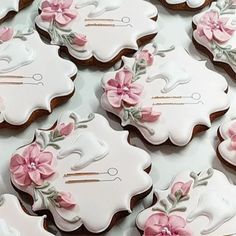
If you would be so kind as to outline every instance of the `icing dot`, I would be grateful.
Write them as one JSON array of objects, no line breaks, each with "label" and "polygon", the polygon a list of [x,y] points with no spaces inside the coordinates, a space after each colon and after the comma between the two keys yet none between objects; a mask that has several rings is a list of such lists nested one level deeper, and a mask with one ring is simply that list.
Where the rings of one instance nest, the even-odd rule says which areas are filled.
[{"label": "icing dot", "polygon": [[31,162],[28,166],[28,168],[32,170],[36,170],[36,164],[33,162]]},{"label": "icing dot", "polygon": [[164,227],[161,232],[163,236],[172,236],[172,234],[168,228],[166,227]]}]

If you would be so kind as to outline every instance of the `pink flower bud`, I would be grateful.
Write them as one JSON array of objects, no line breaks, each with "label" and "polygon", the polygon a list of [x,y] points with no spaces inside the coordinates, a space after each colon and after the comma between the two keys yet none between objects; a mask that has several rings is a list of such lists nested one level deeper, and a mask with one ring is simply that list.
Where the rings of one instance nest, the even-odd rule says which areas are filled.
[{"label": "pink flower bud", "polygon": [[138,52],[136,56],[136,59],[141,60],[142,60],[142,59],[146,61],[147,65],[150,66],[153,64],[154,58],[153,54],[152,54],[147,50],[143,50],[139,52]]},{"label": "pink flower bud", "polygon": [[73,39],[72,42],[74,44],[82,47],[83,46],[87,43],[87,39],[86,35],[80,34],[76,34]]},{"label": "pink flower bud", "polygon": [[0,29],[0,41],[5,42],[11,39],[12,39],[14,31],[13,30],[13,29],[6,27],[4,27]]},{"label": "pink flower bud", "polygon": [[69,209],[73,208],[76,204],[72,198],[70,193],[62,192],[60,192],[57,197],[56,201],[59,205],[61,207],[65,209]]},{"label": "pink flower bud", "polygon": [[66,136],[70,135],[74,128],[74,124],[72,122],[66,125],[63,123],[57,126],[59,127],[55,128],[58,130],[60,135],[62,136]]},{"label": "pink flower bud", "polygon": [[181,193],[181,197],[183,197],[187,196],[190,190],[192,183],[192,181],[189,181],[185,183],[181,182],[177,182],[172,186],[171,193],[175,196],[177,192],[180,192]]},{"label": "pink flower bud", "polygon": [[142,108],[141,111],[141,121],[153,122],[157,120],[161,114],[160,112],[153,111],[153,108],[151,107],[144,107],[146,108]]}]

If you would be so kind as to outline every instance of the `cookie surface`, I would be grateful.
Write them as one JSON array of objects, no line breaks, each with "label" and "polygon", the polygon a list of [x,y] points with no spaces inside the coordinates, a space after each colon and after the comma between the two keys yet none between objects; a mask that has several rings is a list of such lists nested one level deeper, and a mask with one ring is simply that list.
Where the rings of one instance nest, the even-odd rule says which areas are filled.
[{"label": "cookie surface", "polygon": [[213,1],[211,0],[160,0],[161,3],[166,7],[173,10],[177,10],[182,11],[182,10],[187,11],[196,11],[201,9],[208,5]]},{"label": "cookie surface", "polygon": [[64,50],[75,63],[88,65],[109,66],[113,64],[120,59],[122,55],[138,50],[138,44],[148,40],[156,35],[157,31],[157,25],[154,19],[157,18],[157,10],[155,6],[150,3],[143,0],[116,0],[112,1],[106,0],[94,0],[90,1],[76,0],[64,0],[56,6],[60,9],[60,13],[56,13],[53,7],[52,0],[43,1],[40,9],[41,13],[36,19],[36,24],[38,31],[50,39],[52,44],[60,45],[63,52]]},{"label": "cookie surface", "polygon": [[205,53],[210,57],[214,64],[221,66],[234,80],[236,77],[236,36],[235,32],[236,28],[235,23],[236,5],[234,1],[230,0],[221,0],[212,3],[209,9],[200,13],[193,17],[193,25],[194,29],[193,34],[193,41],[196,47]]},{"label": "cookie surface", "polygon": [[22,9],[26,7],[32,3],[34,1],[32,0],[1,0],[0,15],[0,23],[1,23],[12,15],[14,15],[11,13],[16,13],[20,11]]},{"label": "cookie surface", "polygon": [[[17,150],[11,159],[10,169],[11,175],[11,181],[16,188],[31,195],[33,199],[33,211],[48,210],[52,213],[55,223],[61,230],[70,232],[78,229],[83,225],[89,231],[93,233],[98,233],[104,231],[114,223],[113,218],[119,212],[126,212],[131,213],[133,199],[146,195],[152,187],[152,181],[150,176],[144,171],[150,168],[151,162],[150,157],[145,151],[130,145],[127,141],[128,131],[116,131],[111,128],[105,118],[97,114],[92,114],[86,119],[82,119],[74,113],[67,112],[59,119],[55,128],[47,131],[37,130],[34,142]],[[100,212],[98,218],[94,211]]]},{"label": "cookie surface", "polygon": [[0,127],[18,127],[27,125],[36,119],[40,114],[51,112],[52,108],[70,98],[74,91],[74,84],[72,80],[76,77],[77,70],[76,66],[71,62],[59,57],[58,52],[58,47],[45,44],[41,40],[37,32],[30,29],[28,30],[18,30],[5,27],[1,29],[0,39],[4,42],[0,46]]},{"label": "cookie surface", "polygon": [[105,91],[101,98],[101,103],[104,109],[118,116],[121,120],[122,126],[131,125],[138,129],[146,140],[152,144],[157,145],[170,141],[174,144],[180,146],[186,145],[191,139],[194,134],[211,125],[211,121],[222,114],[228,109],[229,105],[228,97],[226,91],[228,86],[226,80],[220,75],[210,70],[205,67],[205,62],[200,62],[190,57],[183,47],[179,47],[161,48],[161,46],[154,43],[147,45],[132,58],[123,57],[123,67],[119,70],[106,73],[102,81],[102,86]]},{"label": "cookie surface", "polygon": [[232,167],[235,168],[236,166],[236,146],[235,142],[236,134],[236,120],[234,119],[231,120],[222,124],[219,128],[218,133],[220,140],[220,142],[217,149],[219,158],[224,161],[224,163],[228,164]]},{"label": "cookie surface", "polygon": [[32,235],[33,231],[35,236],[53,236],[53,235],[45,230],[44,225],[44,221],[45,217],[33,216],[27,214],[22,208],[18,199],[13,195],[7,194],[5,194],[0,196],[0,235],[3,236],[21,236]]},{"label": "cookie surface", "polygon": [[136,221],[137,227],[142,231],[144,236],[159,235],[167,233],[163,235],[173,235],[196,236],[204,235],[208,236],[225,235],[235,235],[236,208],[235,199],[236,193],[236,189],[235,185],[231,184],[224,174],[217,170],[209,169],[198,174],[190,171],[186,171],[179,174],[173,181],[167,190],[160,190],[155,187],[155,194],[157,201],[153,206],[145,210],[138,215]]}]

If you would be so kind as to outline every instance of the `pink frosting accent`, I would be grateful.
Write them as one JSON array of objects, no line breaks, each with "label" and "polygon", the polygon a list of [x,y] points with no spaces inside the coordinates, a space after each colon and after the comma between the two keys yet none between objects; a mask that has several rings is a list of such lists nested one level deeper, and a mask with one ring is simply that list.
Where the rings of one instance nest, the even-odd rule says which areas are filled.
[{"label": "pink frosting accent", "polygon": [[152,107],[151,107],[145,107],[141,109],[141,121],[153,122],[157,120],[161,114],[160,112],[155,111],[154,112]]},{"label": "pink frosting accent", "polygon": [[70,122],[70,123],[66,125],[66,124],[63,123],[58,125],[58,126],[54,129],[58,131],[61,136],[67,136],[71,134],[74,129],[74,123]]},{"label": "pink frosting accent", "polygon": [[69,23],[77,16],[77,12],[68,8],[72,7],[71,6],[73,2],[73,0],[46,0],[42,2],[41,9],[42,9],[41,16],[42,20],[46,21],[50,21],[54,20],[59,24],[63,26],[67,25]]},{"label": "pink frosting accent", "polygon": [[144,232],[144,236],[190,236],[192,235],[189,231],[185,229],[186,225],[186,223],[185,219],[179,216],[175,215],[168,216],[164,213],[158,213],[151,215],[146,222]]},{"label": "pink frosting accent", "polygon": [[128,104],[129,105],[135,105],[139,102],[140,96],[143,90],[143,85],[136,83],[132,83],[133,73],[127,69],[124,69],[116,73],[115,79],[110,79],[105,86],[105,89],[107,97],[109,102],[113,107],[117,108],[121,107],[122,101]]},{"label": "pink frosting accent", "polygon": [[228,131],[229,135],[231,139],[231,147],[236,150],[236,122],[234,122],[230,127]]},{"label": "pink frosting accent", "polygon": [[87,39],[86,35],[82,34],[76,34],[72,41],[72,43],[79,46],[83,46],[87,43]]},{"label": "pink frosting accent", "polygon": [[201,18],[197,26],[197,31],[199,35],[200,36],[204,36],[210,41],[215,40],[219,43],[223,43],[229,40],[234,32],[236,28],[231,26],[227,25],[228,20],[230,19],[227,17],[220,17],[218,12],[214,11],[209,11],[204,14]]},{"label": "pink frosting accent", "polygon": [[193,181],[189,181],[185,183],[181,182],[176,182],[172,187],[171,192],[174,196],[176,193],[176,192],[180,191],[181,193],[181,195],[182,197],[187,196],[191,188],[192,182]]},{"label": "pink frosting accent", "polygon": [[31,145],[27,147],[24,151],[22,155],[16,154],[11,158],[10,165],[10,171],[12,175],[12,177],[17,184],[21,186],[27,186],[32,184],[33,183],[37,185],[42,185],[44,180],[45,179],[49,177],[53,174],[55,173],[55,172],[52,166],[52,161],[53,157],[52,153],[48,152],[41,151],[39,146],[36,144],[31,144]]},{"label": "pink frosting accent", "polygon": [[6,27],[2,27],[4,28],[0,28],[0,41],[5,42],[11,39],[12,39],[14,32],[14,30],[10,28]]},{"label": "pink frosting accent", "polygon": [[70,193],[65,192],[62,192],[58,193],[58,195],[56,201],[59,205],[60,207],[65,209],[69,209],[73,208],[76,204],[72,198]]},{"label": "pink frosting accent", "polygon": [[136,59],[141,60],[141,59],[145,60],[148,66],[151,66],[153,64],[154,60],[154,55],[147,50],[143,50],[141,51],[136,54]]}]

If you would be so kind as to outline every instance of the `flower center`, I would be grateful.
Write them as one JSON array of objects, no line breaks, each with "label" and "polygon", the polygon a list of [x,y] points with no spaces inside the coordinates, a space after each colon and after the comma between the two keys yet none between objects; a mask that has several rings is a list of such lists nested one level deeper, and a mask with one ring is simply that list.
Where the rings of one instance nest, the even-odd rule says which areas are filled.
[{"label": "flower center", "polygon": [[218,23],[219,22],[214,22],[213,25],[213,29],[219,29],[220,27]]},{"label": "flower center", "polygon": [[172,234],[170,230],[169,231],[168,227],[163,227],[162,231],[161,232],[163,236],[172,236]]},{"label": "flower center", "polygon": [[31,162],[28,166],[29,169],[32,170],[36,170],[36,166],[35,162]]},{"label": "flower center", "polygon": [[129,88],[126,86],[124,86],[123,89],[124,92],[129,92]]}]

